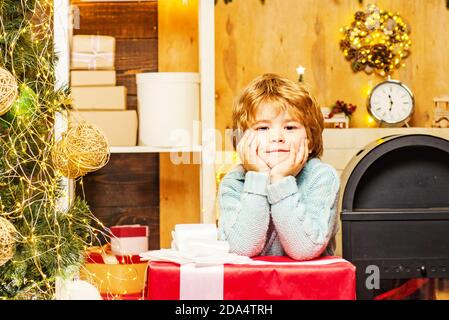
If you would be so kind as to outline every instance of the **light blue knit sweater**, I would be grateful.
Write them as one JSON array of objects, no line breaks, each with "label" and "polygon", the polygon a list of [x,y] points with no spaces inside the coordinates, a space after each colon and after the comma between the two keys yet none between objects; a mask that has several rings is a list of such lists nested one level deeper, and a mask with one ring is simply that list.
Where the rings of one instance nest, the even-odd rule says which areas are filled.
[{"label": "light blue knit sweater", "polygon": [[335,235],[338,229],[337,216],[336,210],[340,183],[339,177],[335,169],[317,158],[313,158],[308,160],[305,166],[296,177],[292,176],[285,177],[270,185],[268,173],[246,171],[240,163],[224,176],[220,185],[218,199],[220,208],[219,235],[220,239],[228,241],[232,252],[250,257],[260,255],[287,255],[296,260],[308,260],[324,255],[333,255],[335,248]]}]

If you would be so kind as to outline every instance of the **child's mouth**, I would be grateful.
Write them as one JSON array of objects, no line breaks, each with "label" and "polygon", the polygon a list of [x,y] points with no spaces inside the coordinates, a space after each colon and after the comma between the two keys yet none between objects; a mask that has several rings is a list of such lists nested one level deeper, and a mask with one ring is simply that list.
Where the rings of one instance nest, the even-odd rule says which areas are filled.
[{"label": "child's mouth", "polygon": [[267,153],[271,153],[284,152],[290,152],[287,150],[270,150],[272,151],[267,151]]}]

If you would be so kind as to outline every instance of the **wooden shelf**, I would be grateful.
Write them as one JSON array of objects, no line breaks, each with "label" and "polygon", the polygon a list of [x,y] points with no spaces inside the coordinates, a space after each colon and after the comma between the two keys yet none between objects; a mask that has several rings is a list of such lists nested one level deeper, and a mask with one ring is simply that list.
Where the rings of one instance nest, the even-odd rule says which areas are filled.
[{"label": "wooden shelf", "polygon": [[117,146],[113,146],[115,147],[110,147],[110,152],[113,153],[159,153],[168,152],[166,153],[173,152],[199,152],[203,151],[201,146],[184,147],[162,148],[160,147],[140,146],[122,146],[124,147]]}]

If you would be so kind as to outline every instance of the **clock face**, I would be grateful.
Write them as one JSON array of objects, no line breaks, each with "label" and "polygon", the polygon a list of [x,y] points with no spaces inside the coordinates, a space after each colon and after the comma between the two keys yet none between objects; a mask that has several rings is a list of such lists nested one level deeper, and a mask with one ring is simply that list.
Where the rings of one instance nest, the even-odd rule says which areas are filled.
[{"label": "clock face", "polygon": [[393,125],[399,125],[404,123],[408,119],[409,119],[413,111],[414,105],[414,100],[411,91],[404,85],[397,81],[390,80],[383,82],[376,86],[370,94],[368,108],[373,117],[380,121]]}]

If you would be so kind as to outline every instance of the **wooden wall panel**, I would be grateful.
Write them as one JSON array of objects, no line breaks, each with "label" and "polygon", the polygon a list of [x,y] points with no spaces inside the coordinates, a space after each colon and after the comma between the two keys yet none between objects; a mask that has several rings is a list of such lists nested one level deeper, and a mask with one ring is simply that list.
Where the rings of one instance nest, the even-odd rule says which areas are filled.
[{"label": "wooden wall panel", "polygon": [[[118,75],[141,72],[157,71],[158,67],[158,39],[143,39],[132,38],[128,39],[116,39],[116,53],[115,68],[118,73]],[[135,85],[135,78],[134,83]]]},{"label": "wooden wall panel", "polygon": [[[174,165],[170,160],[170,155],[167,153],[161,153],[160,158],[160,222],[161,248],[167,248],[171,246],[171,232],[176,224],[187,223],[200,223],[200,206],[199,201],[200,190],[199,165],[195,164],[186,164]],[[193,152],[189,156],[194,157]]]},{"label": "wooden wall panel", "polygon": [[[152,153],[139,153],[125,154],[112,154],[109,163],[103,168],[95,172],[86,175],[83,179],[84,192],[88,203],[96,217],[100,219],[106,226],[129,224],[141,224],[150,226],[150,249],[159,249],[159,173],[158,154]],[[77,193],[82,195],[83,191],[78,184]]]},{"label": "wooden wall panel", "polygon": [[199,72],[198,55],[198,0],[159,0],[158,5],[159,15],[158,19],[159,41],[159,71],[164,72]]},{"label": "wooden wall panel", "polygon": [[[158,4],[159,53],[158,58],[160,72],[198,72],[198,0],[160,0]],[[199,165],[195,164],[187,165],[175,165],[171,162],[169,153],[160,153],[160,192],[161,196],[160,207],[160,216],[161,248],[170,247],[171,239],[170,233],[176,223],[200,223],[200,174]]]},{"label": "wooden wall panel", "polygon": [[121,38],[128,39],[131,35],[135,38],[157,38],[157,0],[144,2],[139,1],[117,2],[84,2],[81,0],[72,0],[71,2],[75,7],[75,11],[80,12],[80,29],[87,34],[111,35],[119,39]]}]

